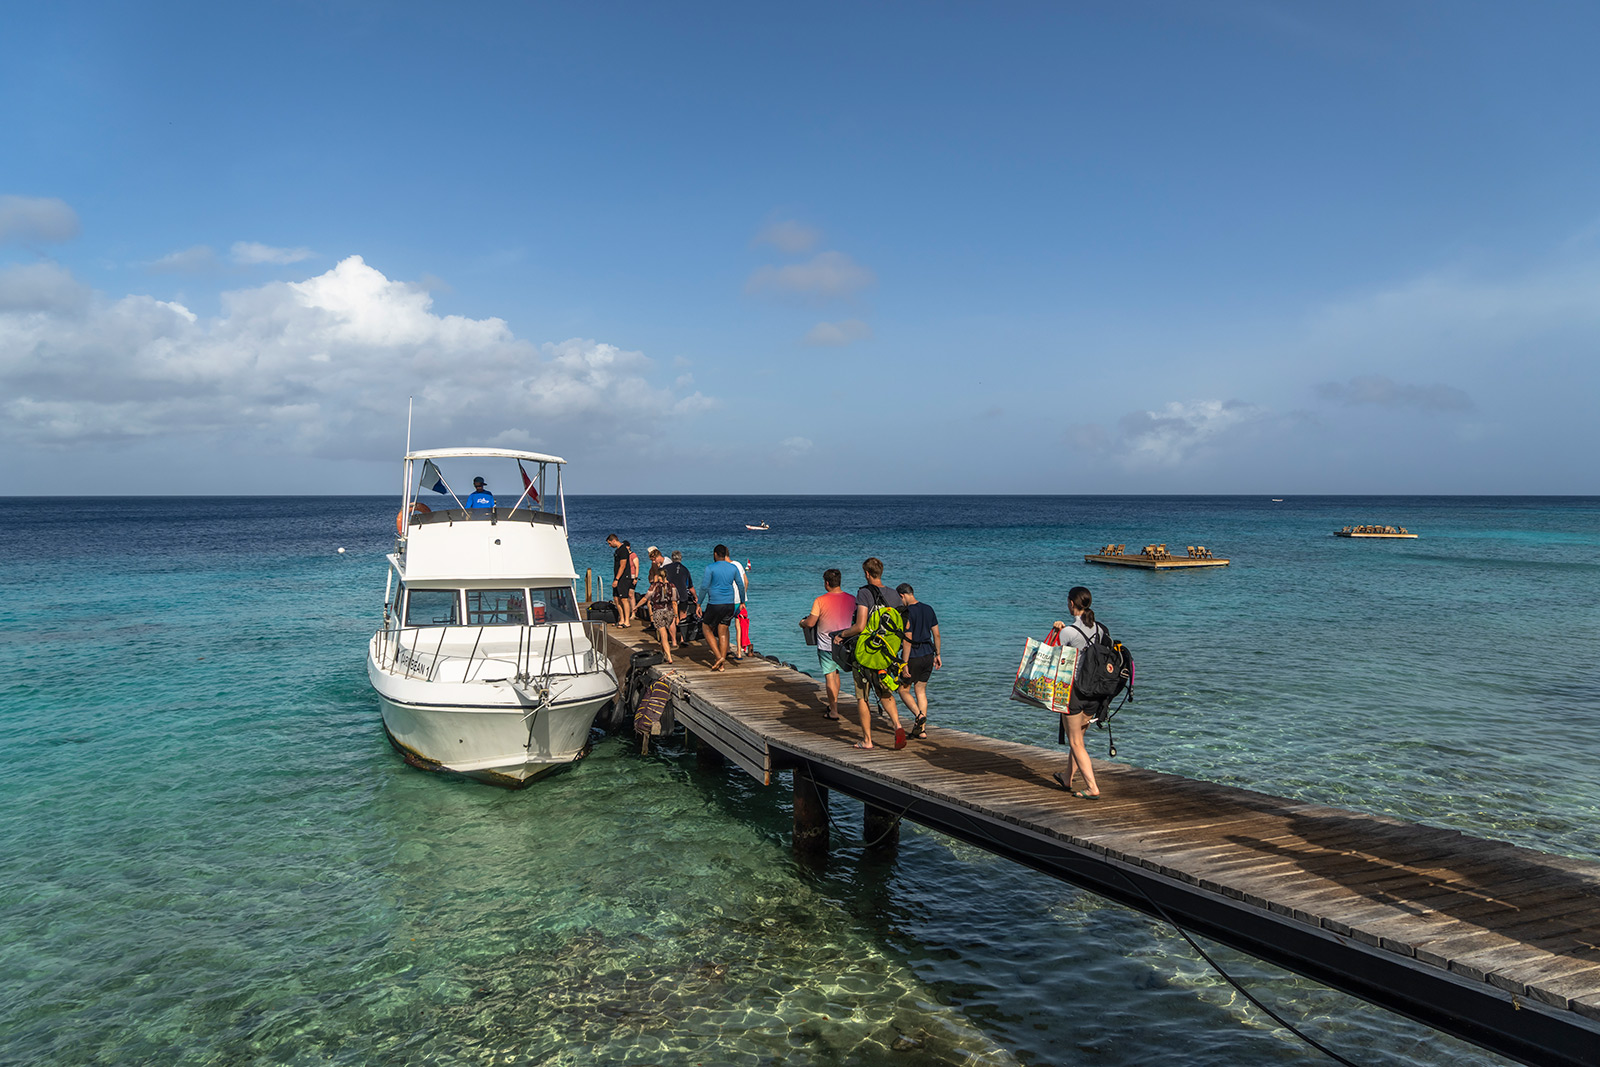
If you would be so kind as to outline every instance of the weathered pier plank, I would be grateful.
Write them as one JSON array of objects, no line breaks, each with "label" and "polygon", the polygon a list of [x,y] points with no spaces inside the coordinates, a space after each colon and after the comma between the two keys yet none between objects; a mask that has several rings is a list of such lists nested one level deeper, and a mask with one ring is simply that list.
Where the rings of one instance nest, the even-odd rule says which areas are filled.
[{"label": "weathered pier plank", "polygon": [[[906,817],[1529,1063],[1600,1064],[1600,865],[1380,816],[1292,800],[1097,760],[1103,800],[1078,800],[1049,777],[1065,763],[1063,752],[932,726],[927,737],[902,750],[850,748],[859,735],[848,693],[841,723],[825,719],[822,684],[798,671],[757,656],[712,674],[701,645],[648,672],[671,678],[675,715],[699,738],[766,785],[787,769],[817,797],[836,790],[879,809],[879,827]],[[656,648],[637,630],[609,630],[603,641],[614,662],[624,669],[634,651]],[[827,837],[810,829],[797,834],[797,848],[825,847]],[[796,804],[797,829],[806,810],[815,820],[818,804]]]}]

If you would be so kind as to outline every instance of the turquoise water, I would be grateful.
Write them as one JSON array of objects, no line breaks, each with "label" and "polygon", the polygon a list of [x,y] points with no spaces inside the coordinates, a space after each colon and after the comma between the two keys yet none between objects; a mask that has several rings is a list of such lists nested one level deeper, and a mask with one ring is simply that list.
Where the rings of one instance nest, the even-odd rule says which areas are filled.
[{"label": "turquoise water", "polygon": [[[1306,1063],[1321,1058],[1245,1004],[1165,927],[936,834],[908,828],[895,858],[867,855],[852,841],[860,810],[837,798],[835,848],[824,870],[807,870],[789,856],[787,788],[763,789],[736,772],[704,774],[670,742],[647,758],[612,740],[574,770],[517,794],[414,771],[389,752],[362,665],[365,638],[376,621],[395,505],[387,499],[0,500],[0,741],[9,757],[0,785],[0,1061],[41,1063],[841,1064],[1142,1063],[1160,1055],[1203,1064]],[[573,498],[577,565],[608,571],[605,532],[681,550],[698,569],[719,539],[753,562],[753,633],[760,649],[807,666],[797,626],[824,569],[877,555],[939,612],[947,662],[932,684],[933,721],[1042,745],[1054,742],[1053,725],[1004,699],[1022,640],[1062,616],[1068,586],[1089,584],[1101,619],[1139,656],[1139,701],[1119,718],[1119,757],[1148,767],[1414,819],[1592,860],[1600,796],[1600,501],[1511,499],[969,498]],[[1298,1023],[1362,1063],[1479,1064],[1493,1057],[1225,949],[1224,964]],[[1163,575],[1086,566],[1081,554],[1106,542],[1206,544],[1237,562],[1215,571]],[[1424,535],[1416,542],[1349,542],[1327,534],[1353,522],[1399,522]],[[1506,645],[1535,649],[1533,672]]]}]

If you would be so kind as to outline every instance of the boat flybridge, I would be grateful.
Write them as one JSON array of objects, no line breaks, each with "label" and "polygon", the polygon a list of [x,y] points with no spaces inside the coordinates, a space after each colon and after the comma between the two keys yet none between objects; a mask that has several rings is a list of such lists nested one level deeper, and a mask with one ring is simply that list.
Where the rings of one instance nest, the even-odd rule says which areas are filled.
[{"label": "boat flybridge", "polygon": [[[561,483],[562,458],[530,452],[482,447],[412,451],[405,456],[405,488],[389,570],[382,626],[368,643],[368,676],[379,697],[385,729],[392,744],[414,767],[450,771],[514,787],[584,756],[597,712],[617,693],[617,679],[608,659],[593,647],[579,614]],[[495,484],[523,486],[520,496],[479,492],[457,495],[438,464],[478,474],[481,468],[512,476]],[[432,505],[418,497],[429,492]]]}]

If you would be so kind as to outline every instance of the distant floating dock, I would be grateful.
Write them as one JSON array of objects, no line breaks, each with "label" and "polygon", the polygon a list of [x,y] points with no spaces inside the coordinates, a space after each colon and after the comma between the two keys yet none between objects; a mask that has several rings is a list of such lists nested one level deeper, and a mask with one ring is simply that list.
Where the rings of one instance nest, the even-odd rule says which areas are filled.
[{"label": "distant floating dock", "polygon": [[1405,527],[1391,526],[1367,526],[1348,526],[1335,532],[1335,536],[1351,538],[1416,539],[1418,535],[1410,532]]},{"label": "distant floating dock", "polygon": [[1157,570],[1227,566],[1231,561],[1227,558],[1216,557],[1206,546],[1186,546],[1186,554],[1182,556],[1171,555],[1165,544],[1147,545],[1137,554],[1126,554],[1124,544],[1105,545],[1099,552],[1084,556],[1085,562]]}]

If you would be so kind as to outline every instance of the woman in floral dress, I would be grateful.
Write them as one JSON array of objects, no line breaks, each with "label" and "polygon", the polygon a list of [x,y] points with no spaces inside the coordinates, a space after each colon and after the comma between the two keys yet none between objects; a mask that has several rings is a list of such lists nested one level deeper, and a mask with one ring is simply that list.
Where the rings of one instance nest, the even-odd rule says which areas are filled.
[{"label": "woman in floral dress", "polygon": [[658,566],[651,571],[649,588],[646,598],[650,619],[662,644],[664,661],[671,665],[677,619],[677,589]]}]

